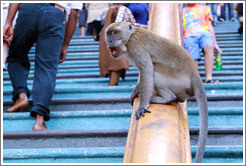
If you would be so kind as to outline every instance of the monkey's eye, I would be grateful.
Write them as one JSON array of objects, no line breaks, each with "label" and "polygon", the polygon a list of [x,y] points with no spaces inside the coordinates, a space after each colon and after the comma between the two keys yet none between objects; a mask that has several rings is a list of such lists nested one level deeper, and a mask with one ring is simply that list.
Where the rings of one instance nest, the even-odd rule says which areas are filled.
[{"label": "monkey's eye", "polygon": [[112,31],[112,34],[117,34],[119,32],[117,31]]}]

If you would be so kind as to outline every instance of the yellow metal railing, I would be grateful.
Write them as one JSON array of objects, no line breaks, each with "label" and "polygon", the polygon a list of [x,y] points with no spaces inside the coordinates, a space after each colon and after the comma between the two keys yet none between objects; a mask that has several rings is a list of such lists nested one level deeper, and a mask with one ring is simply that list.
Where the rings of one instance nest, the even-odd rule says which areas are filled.
[{"label": "yellow metal railing", "polygon": [[[143,116],[138,120],[136,120],[135,113],[139,106],[140,99],[138,96],[134,101],[133,109],[127,139],[123,161],[123,163],[191,163],[190,139],[189,132],[187,109],[187,103],[173,103],[168,105],[160,104],[151,104],[149,108],[152,113],[146,113],[144,118]],[[179,13],[179,7],[178,3],[154,3],[150,5],[150,20],[149,29],[160,35],[173,40],[181,45],[181,35]]]}]

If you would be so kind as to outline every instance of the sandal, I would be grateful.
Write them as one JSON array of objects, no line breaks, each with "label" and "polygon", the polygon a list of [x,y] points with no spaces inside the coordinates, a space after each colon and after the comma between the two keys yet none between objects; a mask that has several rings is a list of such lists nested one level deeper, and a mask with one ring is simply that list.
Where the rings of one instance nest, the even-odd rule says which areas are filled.
[{"label": "sandal", "polygon": [[207,80],[206,83],[220,83],[220,81],[218,80],[214,80],[210,79],[212,80]]}]

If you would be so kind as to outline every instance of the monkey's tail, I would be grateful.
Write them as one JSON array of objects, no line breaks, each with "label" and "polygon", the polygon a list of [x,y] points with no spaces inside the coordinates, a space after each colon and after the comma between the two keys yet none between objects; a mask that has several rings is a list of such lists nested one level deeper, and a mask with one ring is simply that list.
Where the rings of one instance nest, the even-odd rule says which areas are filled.
[{"label": "monkey's tail", "polygon": [[203,157],[205,149],[207,136],[208,132],[208,110],[206,92],[203,83],[199,75],[198,77],[194,78],[192,84],[195,96],[198,103],[199,108],[200,122],[200,126],[199,139],[198,146],[195,159],[195,162],[198,163],[202,162]]}]

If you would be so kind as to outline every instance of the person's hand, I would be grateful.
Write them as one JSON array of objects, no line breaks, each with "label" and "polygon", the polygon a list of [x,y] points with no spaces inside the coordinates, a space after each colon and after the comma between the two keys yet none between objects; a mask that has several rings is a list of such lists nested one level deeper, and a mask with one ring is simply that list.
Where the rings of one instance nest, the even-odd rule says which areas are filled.
[{"label": "person's hand", "polygon": [[65,61],[67,53],[67,47],[62,46],[60,55],[59,59],[59,63],[61,63]]},{"label": "person's hand", "polygon": [[220,53],[221,55],[222,51],[216,43],[214,50],[215,48],[215,53]]},{"label": "person's hand", "polygon": [[5,24],[4,28],[3,29],[3,40],[9,44],[9,46],[13,38],[14,33],[14,29],[11,24]]}]

